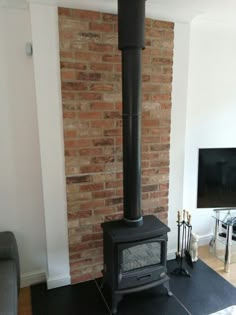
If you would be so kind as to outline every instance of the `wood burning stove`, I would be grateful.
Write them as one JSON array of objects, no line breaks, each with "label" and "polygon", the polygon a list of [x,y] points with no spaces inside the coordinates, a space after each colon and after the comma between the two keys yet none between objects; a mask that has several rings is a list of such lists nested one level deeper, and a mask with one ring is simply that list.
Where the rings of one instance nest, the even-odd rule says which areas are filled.
[{"label": "wood burning stove", "polygon": [[103,231],[104,249],[104,259],[103,284],[107,284],[111,291],[112,297],[112,311],[114,315],[117,311],[117,305],[122,298],[124,294],[130,293],[150,288],[162,284],[166,287],[168,294],[171,295],[169,287],[169,278],[167,275],[166,263],[167,245],[167,233],[171,230],[154,216],[148,215],[143,217],[143,223],[141,226],[133,227],[128,226],[124,220],[106,222],[102,224]]},{"label": "wood burning stove", "polygon": [[171,295],[169,288],[169,279],[167,275],[166,265],[167,245],[167,233],[171,230],[153,215],[142,216],[141,203],[141,103],[142,99],[141,86],[142,81],[141,70],[141,58],[144,45],[145,0],[118,0],[118,44],[119,48],[122,52],[122,95],[123,107],[122,111],[123,133],[123,160],[124,218],[120,220],[102,223],[104,256],[103,283],[108,285],[111,291],[112,297],[112,311],[114,315],[117,311],[117,305],[121,298],[125,294],[150,288],[157,285],[163,284],[166,288],[169,295]]}]

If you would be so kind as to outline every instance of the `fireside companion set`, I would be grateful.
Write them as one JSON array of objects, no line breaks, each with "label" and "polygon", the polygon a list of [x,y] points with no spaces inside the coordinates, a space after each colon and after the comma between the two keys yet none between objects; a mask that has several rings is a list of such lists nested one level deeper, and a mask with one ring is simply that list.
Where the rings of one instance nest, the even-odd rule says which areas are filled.
[{"label": "fireside companion set", "polygon": [[184,268],[184,260],[192,269],[194,266],[193,262],[197,262],[198,258],[198,246],[197,244],[198,240],[198,236],[194,233],[192,233],[191,215],[188,211],[184,210],[182,212],[178,211],[177,218],[177,225],[178,233],[177,244],[176,261],[178,262],[179,266],[170,273],[173,275],[180,275],[190,277],[190,274],[186,268]]},{"label": "fireside companion set", "polygon": [[[167,234],[171,229],[154,216],[150,215],[142,216],[141,201],[141,109],[142,95],[141,91],[142,79],[141,69],[142,59],[142,51],[145,47],[144,33],[145,15],[145,0],[122,0],[118,0],[118,46],[122,53],[122,95],[123,107],[122,112],[123,134],[123,179],[124,201],[124,219],[102,223],[103,235],[104,260],[103,279],[102,286],[108,286],[111,293],[112,301],[112,314],[117,313],[117,305],[125,294],[143,290],[162,284],[167,289],[167,293],[170,297],[172,294],[169,287],[169,279],[166,266],[167,256]],[[178,241],[177,261],[182,261],[183,256],[189,254],[190,235],[191,229],[190,220],[191,216],[187,215],[187,221],[180,222],[178,217],[179,238],[181,225],[183,230],[182,248],[180,252],[180,238]],[[184,253],[184,238],[188,244]],[[182,274],[182,262],[178,271]]]}]

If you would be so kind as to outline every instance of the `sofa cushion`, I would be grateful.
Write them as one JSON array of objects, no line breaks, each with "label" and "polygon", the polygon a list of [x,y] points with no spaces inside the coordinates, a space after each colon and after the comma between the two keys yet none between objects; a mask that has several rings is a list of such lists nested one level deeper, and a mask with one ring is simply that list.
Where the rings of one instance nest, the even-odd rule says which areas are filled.
[{"label": "sofa cushion", "polygon": [[19,294],[20,284],[20,271],[19,258],[18,249],[15,237],[13,233],[9,231],[3,231],[5,232],[0,232],[0,260],[14,260],[16,264],[17,274],[17,278],[18,292]]},{"label": "sofa cushion", "polygon": [[0,314],[8,315],[17,314],[18,304],[17,278],[17,274],[16,265],[14,261],[12,260],[1,260],[0,263]]}]

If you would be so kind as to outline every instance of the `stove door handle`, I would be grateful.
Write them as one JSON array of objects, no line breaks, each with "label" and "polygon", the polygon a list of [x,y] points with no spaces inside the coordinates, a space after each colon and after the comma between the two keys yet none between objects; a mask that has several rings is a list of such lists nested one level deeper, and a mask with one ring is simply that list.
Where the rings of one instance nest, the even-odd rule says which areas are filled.
[{"label": "stove door handle", "polygon": [[151,276],[151,274],[148,274],[143,276],[137,277],[137,281],[138,279],[140,281],[149,279]]}]

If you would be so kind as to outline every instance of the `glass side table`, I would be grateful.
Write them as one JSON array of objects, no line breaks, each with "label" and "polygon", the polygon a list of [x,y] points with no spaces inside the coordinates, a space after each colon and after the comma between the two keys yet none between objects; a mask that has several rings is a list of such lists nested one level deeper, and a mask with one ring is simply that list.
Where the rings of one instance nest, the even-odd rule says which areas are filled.
[{"label": "glass side table", "polygon": [[[213,254],[221,260],[223,255],[224,266],[224,271],[229,273],[232,255],[232,251],[236,250],[236,208],[224,208],[222,209],[214,209],[214,216],[213,214],[214,222],[214,232],[213,237],[210,244],[211,245]],[[219,250],[220,246],[224,252],[222,256],[219,254]]]}]

